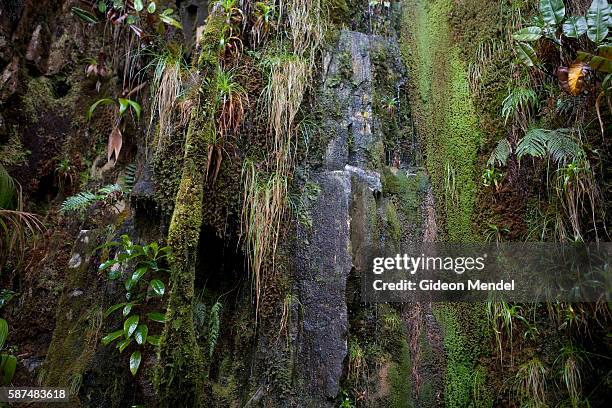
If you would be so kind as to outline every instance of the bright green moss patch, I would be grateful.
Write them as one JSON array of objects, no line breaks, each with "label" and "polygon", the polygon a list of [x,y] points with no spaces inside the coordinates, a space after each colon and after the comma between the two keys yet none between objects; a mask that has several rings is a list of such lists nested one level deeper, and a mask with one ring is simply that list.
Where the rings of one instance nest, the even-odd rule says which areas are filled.
[{"label": "bright green moss patch", "polygon": [[476,191],[475,185],[477,153],[480,140],[478,121],[470,95],[465,64],[461,61],[459,49],[453,44],[448,18],[452,5],[451,0],[441,0],[430,2],[415,0],[406,3],[403,15],[402,50],[403,57],[410,70],[409,75],[413,81],[411,92],[415,123],[426,152],[426,164],[436,196],[438,215],[448,240],[470,242],[473,238],[471,225]]},{"label": "bright green moss patch", "polygon": [[412,386],[411,381],[412,377],[411,370],[411,359],[409,347],[405,339],[402,339],[399,357],[400,358],[399,362],[392,362],[388,372],[391,391],[388,400],[389,406],[395,408],[410,408],[414,407],[412,396]]}]

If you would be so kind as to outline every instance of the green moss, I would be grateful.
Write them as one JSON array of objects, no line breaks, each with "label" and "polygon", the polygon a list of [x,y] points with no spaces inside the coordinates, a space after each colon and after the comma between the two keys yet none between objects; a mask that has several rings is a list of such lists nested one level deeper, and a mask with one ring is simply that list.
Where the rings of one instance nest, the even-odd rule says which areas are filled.
[{"label": "green moss", "polygon": [[[474,239],[471,225],[476,193],[475,183],[477,155],[480,138],[477,116],[470,96],[465,63],[461,60],[459,48],[453,43],[448,17],[454,3],[449,0],[438,0],[431,2],[412,0],[405,8],[403,16],[401,48],[404,60],[411,69],[414,83],[411,92],[415,122],[419,134],[424,143],[427,159],[426,164],[436,196],[437,210],[448,240],[469,242]],[[448,166],[455,170],[456,197],[449,197],[445,188],[446,170]]]},{"label": "green moss", "polygon": [[[450,408],[457,407],[480,407],[483,399],[488,400],[486,390],[475,396],[475,380],[482,386],[481,376],[475,378],[474,373],[478,365],[478,361],[485,350],[484,345],[489,343],[489,334],[485,314],[484,305],[477,304],[451,303],[435,304],[433,311],[436,318],[442,326],[444,337],[444,347],[447,354],[447,363],[444,384],[444,394],[445,406]],[[484,374],[484,369],[480,368],[482,376]]]},{"label": "green moss", "polygon": [[386,202],[386,220],[388,229],[390,232],[394,242],[399,243],[401,239],[402,231],[401,226],[395,206],[392,202]]},{"label": "green moss", "polygon": [[31,151],[25,149],[17,132],[13,128],[10,134],[9,139],[6,144],[0,147],[0,163],[6,167],[10,167],[19,165],[23,164],[27,161],[27,157],[31,154]]},{"label": "green moss", "polygon": [[392,362],[388,372],[390,385],[390,394],[388,397],[388,403],[390,407],[397,408],[410,408],[414,407],[412,396],[412,386],[411,381],[412,377],[411,368],[412,365],[409,346],[405,339],[403,339],[401,345],[399,362]]},{"label": "green moss", "polygon": [[390,198],[399,214],[399,221],[400,225],[404,226],[404,230],[417,234],[422,229],[422,212],[421,205],[428,190],[429,182],[428,178],[424,171],[420,170],[413,174],[408,174],[403,170],[398,170],[395,175],[390,168],[385,167],[381,178],[383,195]]}]

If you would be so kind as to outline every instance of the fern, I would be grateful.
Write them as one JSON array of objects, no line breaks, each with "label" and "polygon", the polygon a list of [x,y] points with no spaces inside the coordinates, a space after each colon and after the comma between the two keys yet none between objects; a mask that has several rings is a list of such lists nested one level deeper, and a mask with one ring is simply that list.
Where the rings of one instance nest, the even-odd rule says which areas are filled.
[{"label": "fern", "polygon": [[585,156],[585,153],[581,146],[577,143],[571,135],[571,129],[560,129],[551,132],[547,145],[549,153],[553,160],[559,164],[564,165],[569,162],[572,162]]},{"label": "fern", "polygon": [[208,339],[209,353],[209,357],[213,355],[214,350],[216,346],[220,330],[220,311],[222,307],[221,302],[216,302],[212,307],[210,313],[209,322]]},{"label": "fern", "polygon": [[537,107],[539,102],[538,96],[533,89],[523,88],[514,88],[509,93],[502,103],[502,115],[507,123],[510,117],[520,113],[527,117],[530,116],[531,111]]},{"label": "fern", "polygon": [[497,162],[501,166],[505,166],[511,152],[511,148],[510,144],[507,139],[504,138],[498,142],[497,146],[493,151],[488,161],[488,165],[495,166]]},{"label": "fern", "polygon": [[117,184],[111,184],[103,187],[98,190],[98,194],[94,194],[89,191],[80,192],[73,196],[67,198],[62,204],[60,208],[60,213],[65,214],[71,212],[77,212],[81,214],[91,207],[94,203],[105,200],[110,195],[116,192],[122,192],[123,190],[121,186]]},{"label": "fern", "polygon": [[122,187],[120,185],[116,184],[111,184],[113,185],[108,185],[103,187],[98,190],[98,198],[103,199],[107,196],[113,193],[122,191]]},{"label": "fern", "polygon": [[535,128],[529,130],[523,138],[519,142],[517,148],[517,156],[520,161],[526,155],[541,158],[548,155],[559,165],[563,165],[585,156],[585,152],[577,141],[573,138],[571,129],[566,129],[548,130]]},{"label": "fern", "polygon": [[131,192],[134,186],[135,182],[136,165],[137,164],[133,163],[126,166],[124,179],[125,189],[126,192],[129,193]]},{"label": "fern", "polygon": [[528,130],[524,137],[518,142],[516,153],[519,161],[526,155],[539,158],[544,157],[547,153],[547,144],[549,140],[551,132],[549,130],[535,128]]},{"label": "fern", "polygon": [[60,208],[60,213],[65,214],[69,212],[77,212],[82,213],[90,207],[94,203],[97,201],[97,196],[89,191],[85,191],[77,194],[73,196],[67,198],[62,204]]}]

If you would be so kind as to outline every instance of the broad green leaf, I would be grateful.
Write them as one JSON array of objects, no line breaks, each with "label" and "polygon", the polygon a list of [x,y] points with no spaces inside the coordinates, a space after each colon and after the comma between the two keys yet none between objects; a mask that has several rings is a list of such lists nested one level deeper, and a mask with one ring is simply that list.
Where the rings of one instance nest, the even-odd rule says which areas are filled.
[{"label": "broad green leaf", "polygon": [[5,386],[10,385],[15,373],[17,364],[17,360],[16,356],[3,354],[1,358],[2,376],[1,385]]},{"label": "broad green leaf", "polygon": [[104,99],[100,99],[90,106],[90,107],[87,112],[87,119],[90,120],[96,108],[100,105],[108,105],[116,103],[112,99],[108,98],[102,98]]},{"label": "broad green leaf", "polygon": [[131,337],[131,336],[136,329],[138,325],[139,320],[139,316],[138,315],[134,315],[125,320],[124,325],[124,332],[126,339]]},{"label": "broad green leaf", "polygon": [[124,330],[119,330],[108,334],[101,339],[101,343],[106,346],[115,340],[119,338],[124,334]]},{"label": "broad green leaf", "polygon": [[119,111],[119,115],[122,116],[127,110],[129,105],[128,104],[127,99],[123,98],[118,98],[119,106],[120,106]]},{"label": "broad green leaf", "polygon": [[127,102],[134,110],[138,119],[140,119],[141,111],[141,105],[134,101],[129,99],[127,99]]},{"label": "broad green leaf", "polygon": [[117,344],[117,348],[119,349],[120,353],[127,347],[131,344],[132,340],[133,339],[125,339],[123,340]]},{"label": "broad green leaf", "polygon": [[161,323],[165,323],[165,314],[164,314],[160,312],[151,312],[147,314],[147,316],[150,320]]},{"label": "broad green leaf", "polygon": [[590,7],[587,12],[586,17],[586,22],[588,27],[587,31],[587,35],[589,39],[597,44],[601,43],[607,36],[609,31],[610,6],[606,0],[593,0]]},{"label": "broad green leaf", "polygon": [[138,282],[143,275],[145,275],[148,270],[148,267],[144,266],[146,267],[141,267],[137,269],[136,270],[133,274],[131,278],[134,282],[134,283]]},{"label": "broad green leaf", "polygon": [[98,8],[100,12],[105,13],[107,10],[107,6],[105,1],[104,0],[100,0],[98,3]]},{"label": "broad green leaf", "polygon": [[139,12],[143,10],[144,8],[143,1],[141,0],[134,0],[134,7],[137,12]]},{"label": "broad green leaf", "polygon": [[169,8],[165,9],[161,14],[161,15],[165,15],[168,16],[173,14],[173,9]]},{"label": "broad green leaf", "polygon": [[131,291],[134,286],[136,282],[130,277],[131,278],[126,279],[124,283],[124,286],[125,288],[128,292]]},{"label": "broad green leaf", "polygon": [[104,316],[106,318],[115,311],[125,306],[126,304],[126,302],[122,302],[111,306],[105,311]]},{"label": "broad green leaf", "polygon": [[526,43],[517,43],[517,54],[521,62],[525,65],[531,67],[535,66],[537,63],[537,57],[535,51],[532,46]]},{"label": "broad green leaf", "polygon": [[521,29],[513,34],[513,39],[516,41],[528,41],[526,42],[536,41],[542,37],[542,30],[540,27],[532,26]]},{"label": "broad green leaf", "polygon": [[164,283],[160,280],[159,279],[155,279],[150,282],[151,289],[152,288],[156,295],[160,296],[161,297],[164,295],[165,291],[165,287]]},{"label": "broad green leaf", "polygon": [[137,343],[140,345],[144,344],[146,342],[148,333],[148,326],[145,324],[139,324],[134,334],[134,337]]},{"label": "broad green leaf", "polygon": [[87,11],[77,7],[72,7],[71,10],[72,14],[74,15],[83,21],[90,24],[94,24],[98,22],[98,21],[97,17],[93,14]]},{"label": "broad green leaf", "polygon": [[172,26],[179,29],[183,29],[182,24],[175,19],[165,14],[161,14],[160,17],[161,21],[168,25]]},{"label": "broad green leaf", "polygon": [[99,271],[103,271],[111,266],[116,264],[120,262],[118,259],[110,259],[100,264],[99,269]]},{"label": "broad green leaf", "polygon": [[157,242],[153,242],[148,246],[153,250],[154,256],[158,256],[157,255],[159,251],[159,247]]},{"label": "broad green leaf", "polygon": [[130,357],[130,361],[129,366],[130,364],[130,370],[133,376],[135,376],[137,372],[141,362],[141,352],[139,351],[134,351]]},{"label": "broad green leaf", "polygon": [[156,3],[154,2],[152,2],[148,5],[147,10],[149,14],[151,14],[155,13],[156,9]]},{"label": "broad green leaf", "polygon": [[606,58],[600,55],[595,55],[585,52],[579,51],[577,57],[577,61],[588,63],[591,68],[597,71],[608,73],[612,73],[612,59]]},{"label": "broad green leaf", "polygon": [[131,311],[132,308],[134,304],[130,302],[131,303],[127,303],[123,309],[123,313],[122,311],[124,317],[128,316]]},{"label": "broad green leaf", "polygon": [[573,38],[577,38],[587,32],[587,26],[586,19],[581,16],[572,16],[565,21],[563,25],[563,33],[566,37]]},{"label": "broad green leaf", "polygon": [[124,0],[113,0],[113,7],[116,9],[122,9],[124,5]]},{"label": "broad green leaf", "polygon": [[555,26],[562,22],[565,16],[565,8],[563,0],[540,0],[540,6],[539,4],[540,13],[546,25]]},{"label": "broad green leaf", "polygon": [[156,335],[152,335],[147,337],[147,342],[152,345],[157,346],[161,345],[160,344],[160,336]]},{"label": "broad green leaf", "polygon": [[608,45],[604,46],[603,45],[599,47],[598,48],[598,55],[601,57],[609,59],[612,59],[612,46]]},{"label": "broad green leaf", "polygon": [[4,344],[8,335],[8,330],[9,330],[7,321],[5,319],[1,318],[0,319],[0,351],[4,346]]}]

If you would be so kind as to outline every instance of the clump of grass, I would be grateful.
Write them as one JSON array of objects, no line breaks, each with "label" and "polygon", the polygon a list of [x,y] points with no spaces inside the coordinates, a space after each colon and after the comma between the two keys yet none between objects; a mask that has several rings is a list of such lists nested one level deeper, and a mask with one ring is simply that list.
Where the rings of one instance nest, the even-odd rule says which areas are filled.
[{"label": "clump of grass", "polygon": [[547,370],[539,358],[533,358],[519,367],[515,377],[514,390],[517,401],[520,402],[521,406],[528,407],[541,408],[546,406],[546,376]]},{"label": "clump of grass", "polygon": [[[162,53],[155,55],[153,61],[150,65],[155,67],[152,84],[152,104],[151,111],[156,113],[159,126],[159,131],[157,143],[158,152],[164,139],[170,137],[173,131],[173,114],[177,105],[179,97],[183,92],[183,76],[187,67],[182,56],[182,50],[180,47],[175,49],[171,48],[165,49]],[[155,115],[151,115],[150,127],[154,124]]]}]

